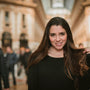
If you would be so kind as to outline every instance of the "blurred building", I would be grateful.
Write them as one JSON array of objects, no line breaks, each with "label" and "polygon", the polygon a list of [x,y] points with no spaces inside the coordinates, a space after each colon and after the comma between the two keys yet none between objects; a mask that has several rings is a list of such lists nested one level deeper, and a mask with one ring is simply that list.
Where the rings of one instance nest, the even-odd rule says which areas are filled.
[{"label": "blurred building", "polygon": [[0,0],[0,42],[2,46],[6,46],[9,45],[13,47],[14,49],[17,48],[22,47],[20,46],[25,46],[29,45],[32,49],[38,45],[41,40],[41,36],[42,37],[45,25],[46,19],[44,11],[42,7],[41,1],[39,0]]},{"label": "blurred building", "polygon": [[70,16],[71,22],[70,24],[71,26],[74,39],[76,45],[79,45],[79,43],[83,43],[85,47],[90,47],[90,0],[75,0],[75,2]]},{"label": "blurred building", "polygon": [[43,37],[44,30],[46,23],[51,17],[58,16],[64,17],[69,23],[72,30],[72,31],[74,38],[75,44],[77,45],[80,43],[84,43],[86,47],[90,47],[90,35],[89,37],[90,31],[90,0],[0,0],[0,42],[1,46],[5,46],[9,45],[13,47],[14,49],[18,48],[22,46],[26,46],[29,45],[29,47],[33,50],[35,50],[38,46],[41,40],[42,40],[42,35]]}]

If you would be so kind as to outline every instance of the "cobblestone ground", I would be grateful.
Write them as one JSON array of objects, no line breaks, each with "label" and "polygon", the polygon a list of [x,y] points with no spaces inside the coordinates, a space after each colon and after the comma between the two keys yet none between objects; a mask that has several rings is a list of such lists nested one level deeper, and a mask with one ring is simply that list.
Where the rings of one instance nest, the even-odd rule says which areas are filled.
[{"label": "cobblestone ground", "polygon": [[10,90],[28,90],[27,85],[25,84],[21,84],[23,85],[19,85],[10,87]]}]

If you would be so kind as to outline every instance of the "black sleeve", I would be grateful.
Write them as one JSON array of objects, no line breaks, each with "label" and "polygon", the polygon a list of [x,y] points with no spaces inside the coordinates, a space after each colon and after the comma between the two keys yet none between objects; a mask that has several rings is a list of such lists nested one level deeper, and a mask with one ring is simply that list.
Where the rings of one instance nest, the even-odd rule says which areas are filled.
[{"label": "black sleeve", "polygon": [[[85,76],[79,77],[79,90],[89,90],[90,88],[90,69],[83,75]],[[86,57],[87,64],[90,68],[90,54],[87,54]]]},{"label": "black sleeve", "polygon": [[38,88],[38,81],[37,83],[38,79],[38,67],[39,66],[35,65],[31,67],[30,68],[28,72],[28,90],[37,90]]},{"label": "black sleeve", "polygon": [[18,60],[16,53],[14,53],[14,58],[13,56],[14,64],[16,64]]},{"label": "black sleeve", "polygon": [[87,54],[87,55],[86,61],[87,59],[87,64],[90,68],[90,54]]}]

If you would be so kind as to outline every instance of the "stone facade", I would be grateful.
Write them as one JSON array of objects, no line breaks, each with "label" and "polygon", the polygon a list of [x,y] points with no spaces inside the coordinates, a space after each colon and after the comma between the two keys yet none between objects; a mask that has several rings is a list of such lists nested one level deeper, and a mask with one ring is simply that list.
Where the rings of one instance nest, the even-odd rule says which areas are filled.
[{"label": "stone facade", "polygon": [[[29,47],[33,50],[32,51],[36,49],[36,48],[40,42],[43,34],[46,20],[46,17],[44,11],[42,7],[42,5],[40,0],[0,0],[0,44],[2,47],[2,34],[5,32],[9,32],[11,34],[12,44],[13,49],[19,48],[20,44],[20,39],[21,39],[20,35],[23,34],[25,34],[26,35],[24,39],[26,39],[28,42]],[[4,21],[7,19],[7,15],[9,19],[8,18],[8,22]],[[8,15],[5,13],[8,12]],[[5,16],[6,14],[6,18]],[[6,25],[7,24],[9,25]]]},{"label": "stone facade", "polygon": [[74,39],[76,45],[78,46],[79,43],[83,43],[85,47],[90,47],[90,0],[85,0],[87,1],[83,0],[75,0],[74,8],[73,8],[71,16],[71,26]]},{"label": "stone facade", "polygon": [[[43,34],[46,22],[53,16],[46,15],[43,8],[41,1],[42,0],[0,0],[0,46],[2,46],[2,37],[3,33],[8,32],[10,33],[12,41],[12,45],[13,49],[19,48],[20,44],[20,40],[24,38],[24,39],[28,41],[28,44],[32,51],[36,49],[41,41]],[[89,38],[90,30],[90,0],[75,0],[74,6],[72,10],[71,15],[57,15],[55,16],[60,16],[65,18],[70,24],[74,39],[76,45],[78,46],[79,43],[84,43],[85,47],[89,47],[90,45],[90,36]],[[10,18],[7,20],[7,15]],[[21,36],[26,35],[23,37]],[[8,13],[8,14],[6,13],[7,11]],[[8,21],[7,23],[6,20]]]}]

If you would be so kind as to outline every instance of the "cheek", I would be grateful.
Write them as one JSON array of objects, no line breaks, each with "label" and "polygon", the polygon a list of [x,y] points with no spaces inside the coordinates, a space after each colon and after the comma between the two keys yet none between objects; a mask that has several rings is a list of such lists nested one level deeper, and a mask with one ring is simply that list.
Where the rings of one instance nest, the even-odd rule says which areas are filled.
[{"label": "cheek", "polygon": [[67,35],[62,38],[66,41],[67,41]]},{"label": "cheek", "polygon": [[64,39],[66,45],[67,41],[67,35]]},{"label": "cheek", "polygon": [[53,42],[54,40],[55,39],[49,36],[50,42]]}]

